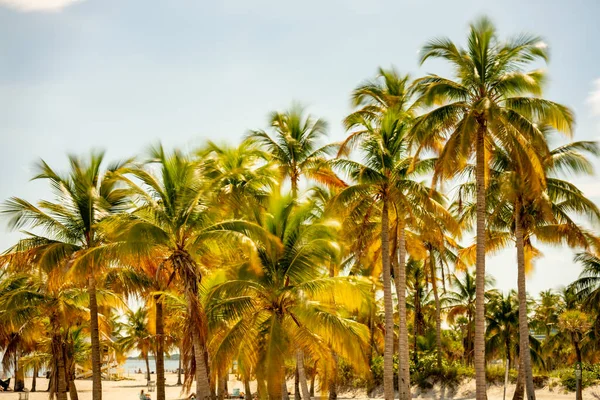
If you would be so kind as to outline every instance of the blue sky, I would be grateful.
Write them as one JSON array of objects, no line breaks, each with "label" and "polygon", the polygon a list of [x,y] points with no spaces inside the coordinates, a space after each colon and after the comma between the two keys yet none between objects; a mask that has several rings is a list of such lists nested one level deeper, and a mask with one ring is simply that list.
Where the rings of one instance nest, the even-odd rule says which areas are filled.
[{"label": "blue sky", "polygon": [[[340,122],[349,109],[349,93],[360,81],[372,77],[378,66],[394,66],[415,76],[429,71],[447,75],[447,67],[435,61],[419,67],[416,54],[425,40],[442,34],[460,42],[464,39],[468,22],[485,13],[493,18],[502,36],[527,31],[542,35],[550,46],[552,58],[548,67],[550,79],[545,96],[568,105],[577,112],[577,139],[600,139],[600,27],[597,22],[600,6],[597,0],[563,2],[542,0],[516,1],[416,1],[351,0],[290,2],[233,0],[206,2],[194,0],[0,0],[0,200],[15,195],[34,200],[48,194],[42,184],[30,181],[32,164],[40,157],[59,169],[65,165],[65,153],[86,153],[93,147],[106,149],[109,159],[125,158],[143,151],[148,145],[159,140],[169,146],[192,148],[206,139],[235,143],[249,129],[264,128],[268,111],[286,108],[295,99],[309,106],[311,112],[329,121],[331,140],[339,140],[345,135]],[[542,248],[546,256],[538,262],[528,284],[531,293],[569,283],[579,274],[570,250]],[[496,279],[498,287],[506,290],[516,286],[515,257],[512,249],[489,259],[488,270]],[[590,197],[600,202],[600,181],[596,177],[576,180]],[[0,248],[5,249],[19,236],[0,229]]]}]

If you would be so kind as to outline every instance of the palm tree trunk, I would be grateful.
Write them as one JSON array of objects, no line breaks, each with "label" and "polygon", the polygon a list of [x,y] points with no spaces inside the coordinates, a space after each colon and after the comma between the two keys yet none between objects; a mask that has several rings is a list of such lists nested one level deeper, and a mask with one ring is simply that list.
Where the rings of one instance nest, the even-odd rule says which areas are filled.
[{"label": "palm tree trunk", "polygon": [[196,389],[197,399],[201,400],[205,400],[211,396],[210,383],[208,377],[208,370],[204,353],[204,349],[197,330],[193,330],[193,341],[194,353],[196,364]]},{"label": "palm tree trunk", "polygon": [[224,400],[226,396],[226,379],[225,374],[221,373],[218,377],[218,392],[217,396],[219,400]]},{"label": "palm tree trunk", "polygon": [[90,274],[88,283],[89,305],[90,315],[91,337],[92,369],[92,400],[102,400],[102,392],[101,369],[102,362],[101,355],[99,332],[98,319],[98,308],[96,294],[96,283],[93,270]]},{"label": "palm tree trunk", "polygon": [[298,366],[296,366],[294,378],[294,399],[297,400],[301,400],[300,388],[299,375]]},{"label": "palm tree trunk", "polygon": [[38,367],[36,366],[34,366],[33,370],[33,374],[31,388],[30,392],[36,392],[37,380],[38,371]]},{"label": "palm tree trunk", "polygon": [[248,375],[244,375],[244,382],[245,400],[252,400],[252,396],[250,384],[250,379]]},{"label": "palm tree trunk", "polygon": [[[338,355],[331,349],[331,353],[333,361],[333,371],[331,371],[331,378],[329,384],[329,400],[336,400],[338,396],[337,391],[338,369],[338,364],[339,360]],[[330,264],[329,273],[329,277],[332,278],[336,276],[334,267]],[[335,305],[335,300],[334,303]]]},{"label": "palm tree trunk", "polygon": [[148,383],[151,379],[150,374],[149,357],[148,354],[144,354],[144,359],[146,367],[146,375],[147,381]]},{"label": "palm tree trunk", "polygon": [[308,388],[307,383],[306,375],[304,365],[304,354],[302,350],[298,350],[296,355],[297,357],[297,367],[299,380],[302,393],[302,400],[310,400],[310,393]]},{"label": "palm tree trunk", "polygon": [[[258,376],[257,374],[257,389],[258,399],[265,400],[269,399],[270,394],[269,389],[270,380],[266,381],[264,376]],[[278,396],[281,396],[280,392]]]},{"label": "palm tree trunk", "polygon": [[487,131],[487,127],[485,119],[481,118],[479,121],[479,126],[476,139],[476,194],[477,198],[476,211],[476,301],[475,324],[474,357],[476,380],[476,400],[487,400],[486,387],[485,364],[485,246],[486,224],[486,217],[485,154],[485,135]]},{"label": "palm tree trunk", "polygon": [[25,390],[25,386],[24,373],[23,369],[19,366],[17,353],[15,353],[14,358],[15,372],[15,376],[14,391],[16,392],[20,392]]},{"label": "palm tree trunk", "polygon": [[414,346],[413,361],[416,367],[418,363],[418,337],[419,333],[418,324],[418,316],[420,312],[421,305],[420,304],[421,301],[419,288],[415,283],[414,298],[414,306],[415,308],[413,318],[413,348]]},{"label": "palm tree trunk", "polygon": [[441,330],[441,306],[437,286],[437,275],[435,269],[434,258],[432,254],[430,254],[430,268],[432,288],[434,294],[435,304],[436,331],[437,362],[437,367],[440,371],[442,368],[442,353]]},{"label": "palm tree trunk", "polygon": [[384,349],[384,396],[385,400],[394,400],[393,366],[393,355],[394,351],[393,334],[394,323],[393,318],[393,308],[391,286],[389,227],[388,200],[384,195],[383,202],[381,224],[381,251],[383,279],[385,326]]},{"label": "palm tree trunk", "polygon": [[524,396],[525,382],[524,384],[525,378],[523,369],[520,365],[521,363],[519,359],[519,365],[518,372],[517,381],[514,394],[512,400],[523,400]]},{"label": "palm tree trunk", "polygon": [[329,385],[329,400],[336,400],[338,396],[337,392],[338,364],[339,359],[337,354],[332,350],[333,366],[333,370],[331,374],[331,379]]},{"label": "palm tree trunk", "polygon": [[518,290],[519,312],[519,339],[520,359],[521,367],[524,373],[528,400],[535,400],[535,392],[533,383],[533,379],[529,341],[529,333],[527,307],[525,268],[524,241],[524,235],[520,216],[521,210],[518,200],[515,209],[515,228],[518,268]]},{"label": "palm tree trunk", "polygon": [[284,372],[281,382],[281,399],[284,400],[289,400],[289,396],[287,386],[286,378]]},{"label": "palm tree trunk", "polygon": [[409,351],[408,334],[406,319],[406,253],[405,232],[402,226],[399,229],[398,252],[397,259],[392,263],[394,267],[394,277],[396,290],[398,301],[399,327],[398,360],[398,387],[400,400],[406,400],[411,398],[410,389]]},{"label": "palm tree trunk", "polygon": [[[571,336],[573,344],[575,349],[577,362],[578,362],[580,366],[582,362],[582,356],[580,347],[579,342],[580,341],[579,334],[575,332],[571,332]],[[580,382],[577,386],[576,391],[576,399],[579,400],[583,399],[582,394],[582,385]]]},{"label": "palm tree trunk", "polygon": [[579,340],[577,337],[577,333],[573,332],[571,333],[573,344],[575,349],[577,362],[581,364],[583,361],[582,362],[582,357],[581,350],[579,344]]},{"label": "palm tree trunk", "polygon": [[70,400],[78,400],[78,392],[75,383],[76,382],[72,379],[70,379],[69,382],[69,390]]},{"label": "palm tree trunk", "polygon": [[62,345],[62,341],[59,335],[55,335],[53,339],[53,351],[56,358],[56,381],[57,385],[56,390],[56,398],[59,400],[67,400],[67,380],[65,367],[64,350]]},{"label": "palm tree trunk", "polygon": [[156,388],[157,386],[157,400],[165,400],[165,380],[164,357],[164,328],[163,307],[162,300],[158,295],[156,298],[156,310],[155,327],[157,339],[156,365],[157,381]]},{"label": "palm tree trunk", "polygon": [[179,351],[178,367],[177,376],[177,386],[181,386],[182,384],[181,375],[182,377],[182,347],[180,344]]}]

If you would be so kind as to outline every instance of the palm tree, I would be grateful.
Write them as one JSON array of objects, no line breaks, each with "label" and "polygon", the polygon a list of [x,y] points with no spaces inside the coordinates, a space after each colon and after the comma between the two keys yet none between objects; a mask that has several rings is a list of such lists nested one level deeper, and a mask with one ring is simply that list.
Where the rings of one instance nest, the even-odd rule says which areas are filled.
[{"label": "palm tree", "polygon": [[[588,233],[572,219],[574,215],[600,220],[600,210],[573,184],[557,177],[557,173],[590,173],[594,170],[582,152],[598,153],[597,145],[592,142],[573,142],[547,152],[546,139],[541,143],[537,143],[537,152],[544,174],[545,182],[541,183],[542,191],[531,190],[532,182],[526,175],[521,163],[511,157],[509,153],[499,148],[492,153],[492,168],[489,173],[488,198],[487,205],[490,210],[488,221],[488,250],[493,251],[508,244],[508,238],[514,238],[517,254],[520,319],[520,349],[528,349],[529,335],[525,274],[531,267],[532,261],[541,254],[533,246],[531,240],[534,236],[542,243],[558,244],[565,243],[572,247],[588,247]],[[525,351],[520,358],[525,375],[528,398],[534,398],[533,376],[529,351]],[[474,183],[461,186],[459,193],[473,192]],[[473,206],[467,212],[473,220]]]},{"label": "palm tree", "polygon": [[[187,305],[187,323],[186,330],[190,336],[189,346],[193,353],[184,351],[184,355],[191,355],[193,359],[184,359],[185,365],[195,365],[196,397],[203,399],[210,395],[210,388],[206,349],[207,337],[207,330],[203,307],[199,300],[199,290],[205,266],[200,263],[202,254],[205,254],[211,240],[204,240],[206,231],[213,223],[215,209],[208,207],[206,191],[202,165],[176,150],[168,155],[161,145],[150,149],[150,158],[147,169],[142,166],[132,167],[121,173],[119,178],[126,182],[134,196],[137,207],[131,214],[114,219],[106,229],[114,236],[121,258],[129,258],[128,264],[133,265],[144,260],[153,259],[157,264],[166,269],[169,280],[164,283],[166,288],[176,277],[185,297]],[[193,379],[192,373],[186,375],[187,380],[185,386],[189,389]],[[128,176],[135,177],[135,181]]]},{"label": "palm tree", "polygon": [[591,251],[578,253],[575,258],[575,261],[582,265],[583,269],[579,277],[572,285],[577,297],[582,303],[585,308],[597,314],[600,320],[600,257],[595,253]]},{"label": "palm tree", "polygon": [[513,366],[516,344],[514,340],[518,335],[519,320],[518,316],[519,312],[517,295],[513,290],[506,295],[493,290],[487,305],[486,328],[486,352],[490,355],[495,355],[502,354],[507,361],[507,368]]},{"label": "palm tree", "polygon": [[[76,287],[69,281],[62,281],[64,273],[63,269],[54,265],[45,265],[51,269],[40,269],[41,263],[12,256],[6,257],[9,261],[7,269],[12,272],[8,279],[3,282],[0,294],[1,325],[6,328],[11,327],[19,332],[19,336],[36,341],[38,357],[45,358],[51,372],[49,390],[51,398],[66,399],[68,390],[73,399],[77,397],[77,391],[74,380],[75,360],[82,350],[76,348],[76,339],[89,320],[85,307],[89,300],[85,291]],[[100,307],[113,307],[120,302],[116,294],[98,287],[98,302]],[[32,354],[31,361],[35,366],[35,358]],[[4,356],[10,356],[10,350]]]},{"label": "palm tree", "polygon": [[415,260],[409,257],[407,264],[407,286],[410,293],[408,297],[407,307],[412,311],[413,317],[413,361],[416,366],[418,363],[418,341],[419,337],[424,335],[427,328],[423,306],[429,296],[427,289],[427,285],[426,272],[424,262]]},{"label": "palm tree", "polygon": [[335,146],[330,144],[318,148],[317,142],[326,135],[327,125],[323,119],[316,119],[306,113],[300,105],[295,104],[286,112],[273,112],[269,117],[269,123],[274,132],[273,136],[262,130],[251,131],[248,135],[249,140],[260,145],[264,151],[270,154],[273,162],[279,167],[282,179],[289,178],[291,183],[292,198],[297,198],[299,181],[302,175],[314,181],[328,185],[339,186],[344,185],[336,175],[332,173],[325,163],[325,156],[334,150]]},{"label": "palm tree", "polygon": [[459,225],[452,216],[445,208],[442,203],[435,210],[435,211],[425,219],[421,221],[418,234],[418,238],[422,243],[427,253],[425,263],[427,270],[426,276],[428,276],[435,302],[435,313],[437,361],[438,370],[442,368],[441,301],[438,288],[438,270],[441,271],[441,281],[445,289],[445,284],[444,267],[452,263],[456,269],[464,268],[462,261],[458,258],[457,253],[461,248],[456,242],[454,237],[460,234]]},{"label": "palm tree", "polygon": [[[339,168],[353,180],[354,185],[342,190],[337,196],[335,201],[349,207],[348,216],[354,225],[358,221],[360,236],[374,238],[371,234],[378,228],[383,279],[385,318],[384,383],[385,398],[389,400],[394,397],[393,372],[393,308],[391,286],[392,266],[398,300],[399,326],[399,391],[401,399],[410,398],[409,356],[408,331],[406,321],[406,229],[429,210],[435,208],[434,202],[441,202],[441,196],[415,180],[420,175],[427,172],[433,163],[429,160],[420,160],[411,156],[407,137],[413,118],[413,107],[411,103],[410,80],[409,76],[401,76],[394,70],[380,70],[376,80],[359,86],[353,93],[353,104],[359,108],[345,119],[345,124],[350,133],[339,149],[338,156],[349,154],[353,148],[358,147],[364,159],[364,163],[339,158],[331,162],[334,168]],[[380,215],[378,224],[371,223],[374,215]]]},{"label": "palm tree", "polygon": [[538,120],[549,121],[556,130],[570,133],[574,117],[569,109],[559,104],[538,97],[541,93],[545,75],[541,70],[525,71],[524,67],[537,59],[547,60],[546,46],[539,37],[523,34],[505,42],[499,40],[495,27],[488,18],[483,17],[471,24],[466,49],[460,48],[447,38],[434,39],[424,46],[421,55],[421,63],[430,58],[440,58],[449,62],[454,68],[456,79],[452,80],[435,75],[430,75],[418,80],[423,104],[443,104],[424,114],[415,125],[414,133],[416,138],[423,148],[434,148],[440,137],[447,137],[436,168],[435,180],[452,176],[463,167],[473,155],[476,160],[476,236],[477,240],[476,267],[478,290],[476,303],[475,334],[476,399],[481,400],[486,399],[485,362],[485,309],[484,302],[486,211],[486,177],[488,167],[485,152],[496,146],[506,147],[527,169],[527,176],[540,178],[542,171],[530,142],[532,138],[541,136],[541,132],[534,122]]},{"label": "palm tree", "polygon": [[[460,317],[465,317],[466,333],[463,338],[464,354],[465,361],[467,365],[472,365],[473,361],[474,337],[474,319],[476,311],[476,285],[477,281],[475,275],[466,270],[461,274],[462,276],[453,275],[451,280],[453,289],[447,292],[444,301],[444,306],[448,309],[447,316],[448,323],[453,324],[458,321]],[[485,281],[486,288],[493,284],[493,280],[488,276]]]},{"label": "palm tree", "polygon": [[560,295],[551,289],[539,292],[539,300],[536,305],[534,317],[532,324],[538,333],[543,332],[545,336],[544,341],[545,342],[549,340],[553,329],[556,329],[561,308],[561,302]]},{"label": "palm tree", "polygon": [[269,190],[278,184],[277,164],[269,162],[270,157],[265,151],[261,150],[255,140],[247,139],[237,146],[221,146],[209,141],[207,145],[198,152],[200,158],[204,164],[205,175],[209,182],[208,184],[219,207],[226,208],[228,212],[235,220],[247,215],[252,215],[268,198]]},{"label": "palm tree", "polygon": [[154,340],[149,329],[148,312],[144,307],[141,307],[135,311],[129,310],[125,313],[126,321],[124,324],[124,331],[119,339],[118,338],[117,345],[125,352],[129,352],[135,349],[135,350],[139,351],[140,355],[144,360],[146,365],[146,375],[147,381],[150,381],[150,375],[149,354],[152,349]]},{"label": "palm tree", "polygon": [[98,305],[96,295],[96,279],[99,273],[107,267],[104,237],[99,230],[99,223],[108,216],[126,210],[130,205],[126,191],[119,187],[115,175],[124,167],[124,163],[115,163],[102,172],[104,152],[92,152],[87,161],[74,156],[69,156],[70,170],[68,174],[58,174],[43,160],[36,166],[37,172],[33,179],[42,179],[48,181],[55,197],[54,202],[43,200],[39,202],[37,206],[23,199],[13,197],[5,203],[2,212],[10,218],[9,226],[14,229],[28,227],[41,233],[27,232],[27,238],[22,240],[9,251],[14,254],[25,257],[37,257],[40,263],[47,267],[56,265],[66,269],[67,275],[79,280],[84,279],[87,283],[91,330],[92,365],[93,377],[93,400],[102,399],[100,340],[98,322]]},{"label": "palm tree", "polygon": [[[219,229],[238,234],[244,244],[250,238],[250,255],[242,257],[244,261],[230,271],[224,282],[214,285],[208,296],[207,314],[211,323],[222,327],[219,336],[213,338],[214,358],[220,361],[233,359],[240,349],[252,355],[261,397],[265,397],[264,380],[269,399],[282,399],[282,383],[285,377],[284,359],[296,358],[301,383],[305,382],[303,354],[313,355],[330,369],[333,361],[331,350],[359,367],[366,364],[362,350],[366,343],[367,327],[341,315],[338,311],[343,306],[358,308],[362,300],[356,289],[362,290],[360,280],[328,276],[327,264],[336,258],[338,250],[331,222],[314,220],[315,212],[311,203],[297,205],[294,199],[273,195],[269,209],[256,221],[233,221],[220,223]],[[302,387],[302,398],[310,398],[307,387]]]}]

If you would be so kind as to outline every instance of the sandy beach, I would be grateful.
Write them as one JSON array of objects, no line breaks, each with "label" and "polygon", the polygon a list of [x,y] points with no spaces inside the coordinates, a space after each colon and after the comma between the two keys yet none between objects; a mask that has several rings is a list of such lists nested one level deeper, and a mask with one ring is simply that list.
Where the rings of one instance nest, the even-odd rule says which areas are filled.
[{"label": "sandy beach", "polygon": [[[143,374],[130,374],[126,380],[116,381],[103,381],[103,391],[105,400],[138,400],[138,395],[141,390],[147,391],[145,378]],[[474,381],[468,381],[458,386],[454,391],[448,390],[441,390],[437,387],[431,390],[421,391],[413,387],[413,398],[422,399],[432,399],[441,400],[445,399],[466,400],[475,399],[475,386]],[[566,392],[555,388],[551,390],[547,387],[536,391],[536,397],[540,400],[560,399],[571,400],[575,398],[575,394]],[[181,392],[181,386],[176,386],[177,374],[167,374],[166,399],[171,400],[186,398]],[[92,400],[92,380],[76,380],[80,400]],[[491,386],[488,390],[488,400],[503,400],[503,386]],[[583,393],[583,399],[600,399],[600,386],[595,386],[586,389]],[[343,393],[337,398],[344,399],[367,399],[363,391],[353,393]],[[43,391],[28,394],[30,400],[48,400],[48,393]],[[0,400],[15,400],[19,398],[18,393],[8,392],[0,392]],[[39,389],[44,390],[47,386],[47,379],[38,378],[37,384]],[[507,389],[506,399],[511,399],[515,385],[510,385]],[[229,381],[229,388],[240,387],[242,383],[238,381]],[[32,378],[26,378],[26,386],[30,387]],[[293,381],[288,381],[288,387],[293,390]],[[156,392],[151,392],[151,398],[156,400]],[[256,388],[253,383],[252,388]]]}]

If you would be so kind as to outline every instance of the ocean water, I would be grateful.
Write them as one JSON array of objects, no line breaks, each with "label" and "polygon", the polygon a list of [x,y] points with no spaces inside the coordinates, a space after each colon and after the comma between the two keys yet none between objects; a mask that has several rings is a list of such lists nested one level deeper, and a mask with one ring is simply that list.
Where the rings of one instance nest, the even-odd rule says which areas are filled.
[{"label": "ocean water", "polygon": [[[144,359],[127,359],[125,363],[121,366],[124,370],[124,374],[132,374],[137,373],[141,369],[142,373],[146,374],[146,365]],[[176,359],[165,359],[165,370],[167,373],[171,372],[176,373],[178,366],[179,361]],[[156,373],[156,366],[155,361],[152,357],[149,361],[150,371]]]}]

